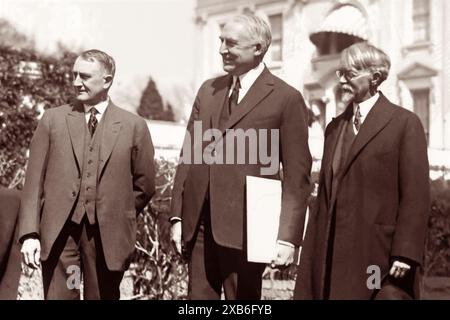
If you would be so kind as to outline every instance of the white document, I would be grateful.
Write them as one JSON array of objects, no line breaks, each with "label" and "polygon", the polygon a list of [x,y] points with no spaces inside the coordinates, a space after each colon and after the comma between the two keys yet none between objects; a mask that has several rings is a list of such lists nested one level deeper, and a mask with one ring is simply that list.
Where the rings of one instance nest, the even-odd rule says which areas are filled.
[{"label": "white document", "polygon": [[279,224],[281,209],[281,196],[282,194],[281,181],[271,179],[247,176],[246,180],[247,204],[247,258],[249,262],[270,263],[275,256],[276,244],[278,233]]}]

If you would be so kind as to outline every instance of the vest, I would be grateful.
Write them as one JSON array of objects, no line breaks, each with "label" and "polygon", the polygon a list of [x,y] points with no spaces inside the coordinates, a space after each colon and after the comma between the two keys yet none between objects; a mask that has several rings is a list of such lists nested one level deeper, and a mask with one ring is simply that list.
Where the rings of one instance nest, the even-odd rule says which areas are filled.
[{"label": "vest", "polygon": [[[104,121],[100,121],[97,125],[94,135],[91,139],[91,137],[87,124],[85,125],[83,161],[79,195],[77,201],[74,212],[71,219],[74,223],[80,224],[86,214],[90,224],[94,224],[96,221],[96,202],[98,169],[99,169],[100,140],[102,136],[103,126]],[[102,120],[104,119],[106,114],[104,114]]]}]

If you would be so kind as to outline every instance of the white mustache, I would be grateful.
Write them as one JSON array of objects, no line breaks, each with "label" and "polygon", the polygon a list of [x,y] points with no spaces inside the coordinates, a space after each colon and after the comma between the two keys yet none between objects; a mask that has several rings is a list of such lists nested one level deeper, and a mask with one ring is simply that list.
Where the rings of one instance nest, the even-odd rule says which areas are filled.
[{"label": "white mustache", "polygon": [[348,85],[342,85],[341,88],[343,91],[347,91],[352,92],[354,91],[352,87]]}]

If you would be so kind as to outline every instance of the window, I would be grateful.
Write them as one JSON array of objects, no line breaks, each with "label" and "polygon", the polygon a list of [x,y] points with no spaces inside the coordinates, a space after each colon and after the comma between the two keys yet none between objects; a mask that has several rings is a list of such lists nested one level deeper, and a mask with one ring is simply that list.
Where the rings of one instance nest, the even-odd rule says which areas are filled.
[{"label": "window", "polygon": [[272,35],[272,41],[270,49],[270,55],[271,61],[277,61],[277,62],[282,60],[282,51],[283,29],[283,25],[282,13],[268,16],[269,22],[271,27]]},{"label": "window", "polygon": [[420,119],[424,128],[427,140],[428,142],[429,140],[429,98],[430,93],[429,89],[422,89],[418,90],[413,90],[412,93],[414,107],[414,111]]},{"label": "window", "polygon": [[413,21],[414,41],[417,42],[426,41],[430,40],[430,0],[413,0]]}]

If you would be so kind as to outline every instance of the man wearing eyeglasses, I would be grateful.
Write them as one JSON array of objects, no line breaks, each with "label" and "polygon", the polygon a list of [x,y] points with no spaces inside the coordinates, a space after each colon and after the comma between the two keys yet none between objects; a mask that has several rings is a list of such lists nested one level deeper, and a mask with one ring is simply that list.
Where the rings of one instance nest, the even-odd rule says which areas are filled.
[{"label": "man wearing eyeglasses", "polygon": [[390,67],[390,59],[384,52],[366,43],[357,43],[344,50],[341,56],[341,66],[337,73],[341,87],[343,101],[350,101],[345,111],[327,126],[317,202],[310,219],[302,249],[302,257],[294,297],[298,299],[405,299],[418,298],[418,283],[423,257],[429,206],[429,192],[427,146],[424,130],[419,119],[415,114],[392,103],[378,90],[379,85],[387,78]]},{"label": "man wearing eyeglasses", "polygon": [[[178,166],[173,189],[171,223],[172,239],[178,251],[182,252],[182,242],[189,258],[189,299],[219,299],[223,288],[226,299],[261,299],[261,280],[265,264],[246,262],[245,184],[247,176],[262,176],[273,179],[279,179],[280,159],[283,165],[282,204],[277,250],[273,258],[273,265],[286,266],[294,261],[294,249],[300,245],[307,200],[310,192],[310,177],[311,158],[308,146],[307,114],[303,97],[299,92],[271,73],[262,61],[271,41],[270,28],[265,21],[255,15],[247,14],[234,17],[222,29],[220,52],[223,62],[223,68],[227,75],[206,81],[199,89],[187,128],[187,136],[193,138],[192,144],[183,145],[195,154],[195,145],[200,145],[202,154],[220,155],[222,150],[222,157],[210,162],[204,161],[200,164],[190,164],[182,163]],[[259,157],[256,163],[250,163],[249,159],[257,155],[247,149],[244,163],[239,161],[228,143],[232,130],[243,130],[240,132],[256,132],[256,144],[261,147],[264,138],[270,150],[258,150],[268,154],[277,161],[276,171],[265,175],[263,161]],[[207,132],[215,133],[210,142],[195,141],[195,126],[202,125],[201,137]],[[275,145],[269,141],[272,137],[270,132],[280,133]]]}]

